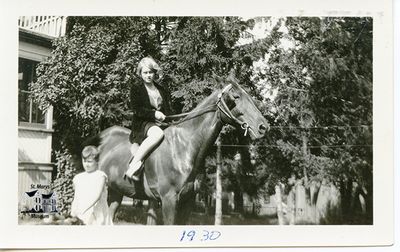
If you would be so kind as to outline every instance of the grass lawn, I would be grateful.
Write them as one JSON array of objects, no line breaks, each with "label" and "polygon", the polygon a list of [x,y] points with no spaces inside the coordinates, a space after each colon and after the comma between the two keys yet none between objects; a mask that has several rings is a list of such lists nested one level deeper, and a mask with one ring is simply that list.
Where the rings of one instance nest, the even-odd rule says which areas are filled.
[{"label": "grass lawn", "polygon": [[[130,206],[126,206],[122,205],[116,215],[114,223],[116,225],[145,225],[147,220],[147,216],[145,208],[137,208]],[[245,215],[245,216],[235,213],[236,214],[223,215],[223,225],[278,225],[277,216],[257,216]],[[189,218],[188,225],[214,225],[214,215],[207,215],[203,213],[193,212]],[[157,215],[160,216],[162,215],[159,209],[157,211]]]}]

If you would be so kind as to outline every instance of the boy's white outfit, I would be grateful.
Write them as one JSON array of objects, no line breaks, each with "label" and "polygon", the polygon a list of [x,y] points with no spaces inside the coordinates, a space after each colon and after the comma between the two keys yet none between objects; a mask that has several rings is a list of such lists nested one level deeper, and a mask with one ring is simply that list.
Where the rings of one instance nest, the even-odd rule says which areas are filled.
[{"label": "boy's white outfit", "polygon": [[[71,215],[77,217],[83,221],[87,225],[112,225],[112,219],[110,215],[108,206],[107,201],[107,175],[102,171],[97,170],[92,172],[83,172],[75,176],[73,180],[75,191],[74,199],[72,203],[71,210]],[[91,191],[91,189],[96,187],[101,182],[103,177],[105,178],[105,181],[101,195],[98,201],[84,213],[88,206],[88,202],[92,201],[93,198],[96,197],[96,192]]]}]

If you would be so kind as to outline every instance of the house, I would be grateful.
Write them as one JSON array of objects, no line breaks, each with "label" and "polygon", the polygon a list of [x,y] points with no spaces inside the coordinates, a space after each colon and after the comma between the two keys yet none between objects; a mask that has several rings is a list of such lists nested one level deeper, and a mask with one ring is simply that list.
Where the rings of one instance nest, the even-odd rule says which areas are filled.
[{"label": "house", "polygon": [[66,21],[66,17],[56,16],[24,16],[19,18],[18,24],[19,28],[18,61],[18,173],[19,199],[23,199],[23,194],[33,185],[41,184],[48,186],[51,182],[54,165],[51,161],[53,122],[53,112],[51,107],[45,111],[41,111],[35,103],[29,98],[29,84],[36,79],[36,69],[39,63],[50,56],[53,39],[65,34]]},{"label": "house", "polygon": [[35,191],[26,192],[26,194],[23,203],[23,211],[21,208],[21,213],[48,213],[57,212],[57,196],[55,192],[46,193],[42,193],[44,192],[40,190],[33,190]]}]

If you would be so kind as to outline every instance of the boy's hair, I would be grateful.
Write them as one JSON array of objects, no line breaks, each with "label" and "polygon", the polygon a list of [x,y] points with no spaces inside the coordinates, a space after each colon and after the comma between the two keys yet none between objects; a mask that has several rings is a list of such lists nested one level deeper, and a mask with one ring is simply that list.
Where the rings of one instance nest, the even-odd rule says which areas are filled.
[{"label": "boy's hair", "polygon": [[86,146],[82,151],[82,158],[86,160],[87,159],[95,159],[93,160],[98,161],[99,157],[99,152],[97,148],[97,147],[90,145],[88,146]]}]

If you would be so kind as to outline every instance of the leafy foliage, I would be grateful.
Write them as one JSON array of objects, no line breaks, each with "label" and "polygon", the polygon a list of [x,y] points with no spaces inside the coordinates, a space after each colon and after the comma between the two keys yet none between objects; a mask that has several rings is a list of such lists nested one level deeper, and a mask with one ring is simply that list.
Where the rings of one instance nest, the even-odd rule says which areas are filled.
[{"label": "leafy foliage", "polygon": [[[269,110],[267,114],[272,126],[268,137],[255,145],[259,157],[257,161],[259,168],[264,164],[261,174],[271,174],[269,182],[278,180],[283,181],[294,174],[299,178],[305,176],[318,180],[323,177],[338,183],[350,179],[358,182],[372,192],[372,18],[303,18],[283,18],[272,33],[269,41],[274,38],[273,42],[264,52],[265,54],[256,61],[252,79],[257,82]],[[372,212],[372,203],[368,210]],[[285,47],[284,43],[292,45]]]},{"label": "leafy foliage", "polygon": [[241,29],[247,24],[236,17],[182,17],[175,20],[175,28],[170,38],[168,50],[162,59],[163,65],[162,65],[166,75],[173,80],[170,86],[177,110],[188,111],[192,109],[202,100],[214,90],[217,84],[214,80],[214,75],[226,76],[237,60],[234,56],[235,47],[236,43],[239,38]]},{"label": "leafy foliage", "polygon": [[71,183],[73,178],[77,173],[77,168],[74,164],[71,154],[69,154],[67,149],[63,149],[65,150],[55,151],[57,161],[56,165],[58,173],[55,180],[52,184],[52,188],[57,195],[58,204],[58,208],[59,212],[65,216],[67,216],[70,214],[72,199],[73,201],[74,193],[73,184]]}]

